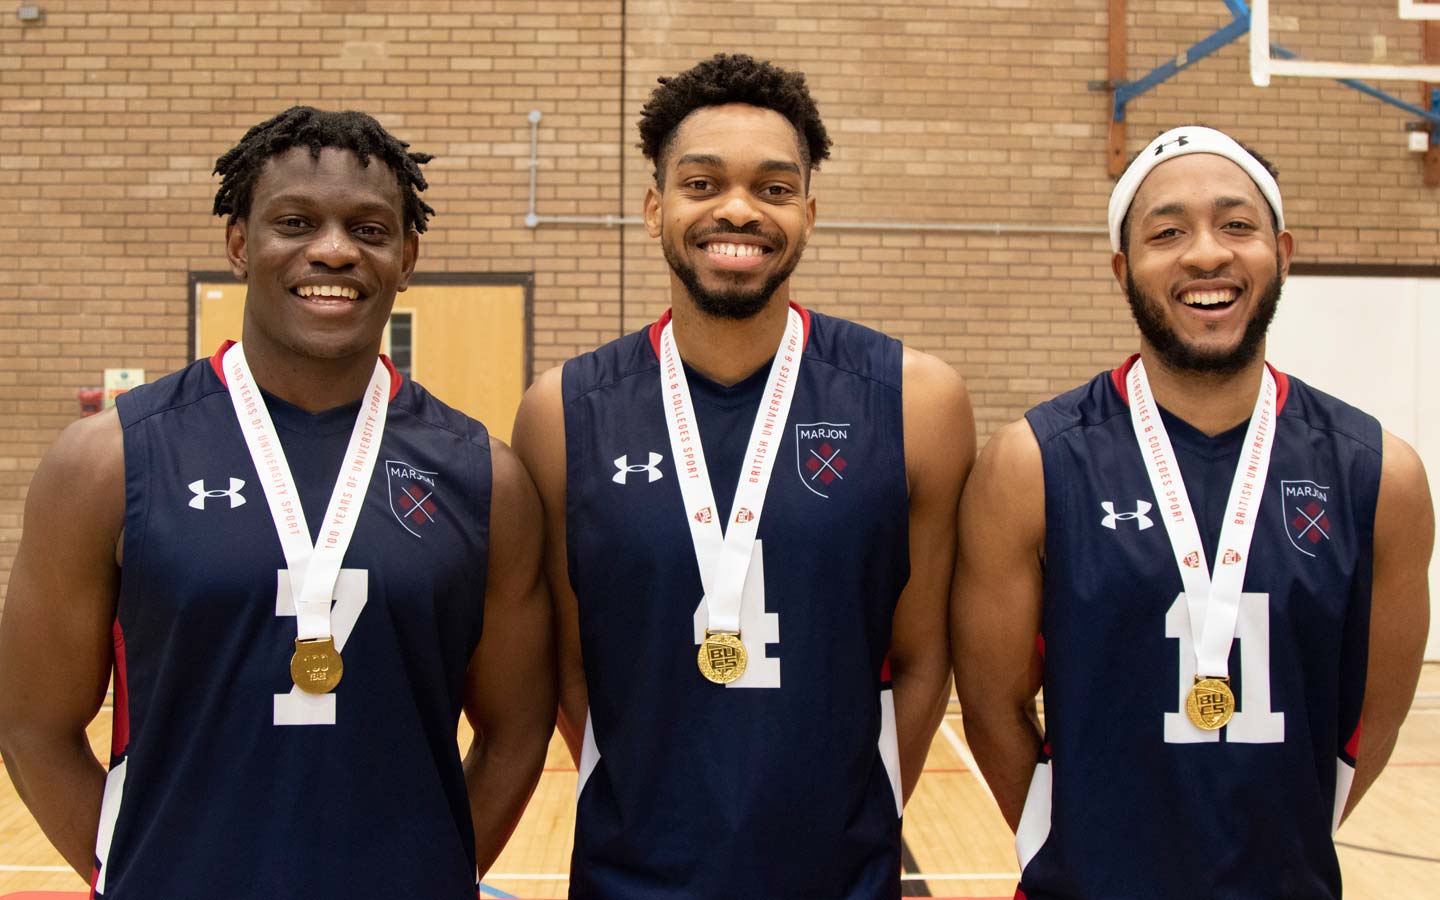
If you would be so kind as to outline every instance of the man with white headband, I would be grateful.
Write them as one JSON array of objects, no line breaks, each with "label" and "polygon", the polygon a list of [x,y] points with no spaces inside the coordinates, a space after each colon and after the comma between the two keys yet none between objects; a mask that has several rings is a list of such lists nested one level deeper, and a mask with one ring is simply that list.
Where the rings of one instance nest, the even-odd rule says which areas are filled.
[{"label": "man with white headband", "polygon": [[[9,774],[46,835],[99,899],[476,900],[476,876],[496,858],[536,783],[553,727],[551,610],[540,575],[540,503],[515,455],[476,421],[438,401],[379,353],[397,292],[409,284],[431,208],[419,198],[427,154],[412,152],[367,114],[294,107],[250,129],[215,165],[221,177],[213,212],[227,218],[225,247],[232,271],[247,287],[240,342],[120,397],[115,409],[70,425],[41,463],[32,483],[0,637],[0,744]],[[92,752],[85,728],[99,713],[114,672],[108,773]],[[455,733],[463,707],[477,735],[462,762]]]},{"label": "man with white headband", "polygon": [[954,555],[957,499],[974,451],[973,423],[961,378],[946,364],[871,330],[799,306],[789,279],[804,251],[816,214],[810,179],[830,144],[803,75],[739,54],[716,56],[660,83],[641,114],[642,149],[656,169],[644,202],[644,219],[670,267],[669,309],[657,322],[548,372],[529,390],[516,420],[516,448],[537,480],[548,518],[548,570],[560,624],[560,725],[580,768],[570,896],[574,900],[653,898],[801,898],[891,900],[900,896],[901,812],[943,713],[950,678],[944,628]]},{"label": "man with white headband", "polygon": [[[1294,249],[1270,165],[1219,131],[1189,125],[1162,134],[1140,153],[1115,187],[1109,206],[1112,267],[1140,328],[1140,353],[1001,429],[982,453],[962,504],[960,554],[952,613],[955,661],[967,737],[1016,838],[1022,870],[1018,898],[1338,898],[1342,887],[1332,833],[1382,770],[1413,695],[1426,636],[1433,518],[1424,471],[1415,452],[1367,415],[1265,364],[1265,337]],[[1043,730],[1033,699],[1044,688]]]}]

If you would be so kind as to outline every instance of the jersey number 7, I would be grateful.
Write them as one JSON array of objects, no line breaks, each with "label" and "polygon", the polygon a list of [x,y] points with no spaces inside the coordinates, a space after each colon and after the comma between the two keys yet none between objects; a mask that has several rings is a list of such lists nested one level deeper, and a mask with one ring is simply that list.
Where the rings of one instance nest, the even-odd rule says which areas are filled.
[{"label": "jersey number 7", "polygon": [[[336,648],[342,655],[349,637],[368,598],[368,569],[341,568],[335,587],[331,626]],[[336,696],[335,692],[319,695],[307,693],[292,685],[288,693],[274,694],[273,721],[274,726],[309,725],[334,725],[336,720]],[[276,616],[293,617],[297,615],[287,570],[277,570]]]}]

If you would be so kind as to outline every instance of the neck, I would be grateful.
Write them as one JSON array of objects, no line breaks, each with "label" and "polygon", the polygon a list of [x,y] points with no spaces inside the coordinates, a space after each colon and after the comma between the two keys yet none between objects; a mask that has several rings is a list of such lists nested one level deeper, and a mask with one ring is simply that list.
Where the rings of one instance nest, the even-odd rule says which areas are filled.
[{"label": "neck", "polygon": [[1230,374],[1215,374],[1180,371],[1170,368],[1148,344],[1142,344],[1141,355],[1155,401],[1166,410],[1208,436],[1215,436],[1250,420],[1260,391],[1264,367],[1263,344],[1254,361],[1238,372]]},{"label": "neck", "polygon": [[781,285],[761,312],[749,319],[741,320],[718,318],[701,313],[683,289],[678,293],[672,292],[672,321],[676,347],[685,363],[704,377],[725,386],[736,384],[768,363],[774,356],[785,332],[789,306],[788,285]]},{"label": "neck", "polygon": [[373,374],[378,351],[334,359],[315,359],[287,350],[277,352],[264,341],[244,340],[245,357],[257,385],[267,392],[310,413],[322,412],[362,400]]}]

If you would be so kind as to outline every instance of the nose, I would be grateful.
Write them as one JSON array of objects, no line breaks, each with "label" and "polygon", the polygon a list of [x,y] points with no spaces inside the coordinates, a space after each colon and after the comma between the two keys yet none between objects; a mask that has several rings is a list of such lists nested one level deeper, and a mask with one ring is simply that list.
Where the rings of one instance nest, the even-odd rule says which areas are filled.
[{"label": "nose", "polygon": [[1220,238],[1212,228],[1202,227],[1195,232],[1194,236],[1185,249],[1181,263],[1192,269],[1204,272],[1216,272],[1233,259],[1234,253]]},{"label": "nose", "polygon": [[352,235],[343,225],[337,223],[317,230],[307,247],[307,261],[320,264],[332,269],[343,269],[358,262],[359,252]]},{"label": "nose", "polygon": [[761,216],[747,190],[738,187],[726,194],[713,212],[715,218],[738,228],[760,221]]}]

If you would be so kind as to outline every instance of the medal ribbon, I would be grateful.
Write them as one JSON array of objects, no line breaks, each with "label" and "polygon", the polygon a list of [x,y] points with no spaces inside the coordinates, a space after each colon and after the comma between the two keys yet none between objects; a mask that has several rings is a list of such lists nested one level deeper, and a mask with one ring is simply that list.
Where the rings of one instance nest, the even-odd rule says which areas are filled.
[{"label": "medal ribbon", "polygon": [[1218,544],[1219,556],[1212,575],[1205,554],[1198,526],[1171,441],[1159,415],[1141,359],[1136,361],[1126,378],[1132,424],[1184,586],[1197,660],[1197,676],[1228,678],[1228,663],[1257,515],[1269,469],[1277,414],[1277,384],[1267,365],[1264,369],[1262,383],[1244,440],[1242,454],[1233,479]]},{"label": "medal ribbon", "polygon": [[376,461],[388,411],[390,373],[379,359],[366,391],[326,512],[318,543],[313,544],[292,473],[262,395],[255,384],[240,342],[225,352],[222,365],[233,406],[272,515],[284,555],[297,613],[297,638],[303,641],[331,637],[331,601],[344,556],[352,537]]},{"label": "medal ribbon", "polygon": [[673,336],[673,321],[666,324],[659,338],[661,388],[672,451],[708,611],[708,631],[738,634],[743,589],[773,468],[793,398],[804,349],[804,327],[798,310],[789,308],[786,331],[775,355],[751,432],[732,506],[732,516],[727,528],[722,531],[687,380]]}]

